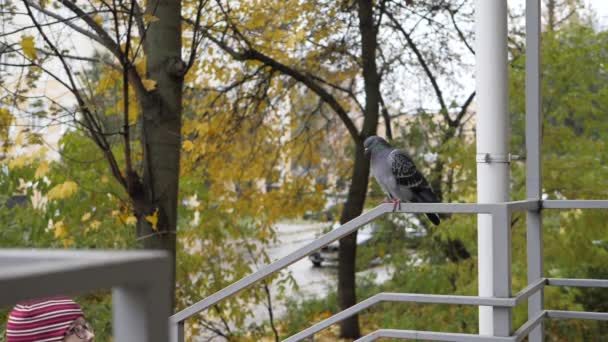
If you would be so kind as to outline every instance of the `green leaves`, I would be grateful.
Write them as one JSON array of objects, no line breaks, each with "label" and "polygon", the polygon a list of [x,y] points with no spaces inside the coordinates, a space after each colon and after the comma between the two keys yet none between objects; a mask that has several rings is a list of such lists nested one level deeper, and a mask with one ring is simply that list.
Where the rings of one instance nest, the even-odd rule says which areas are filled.
[{"label": "green leaves", "polygon": [[[542,39],[542,79],[543,143],[542,147],[543,191],[548,199],[605,199],[608,195],[608,172],[606,168],[608,157],[605,147],[608,142],[608,124],[605,116],[608,105],[608,78],[605,71],[605,57],[608,53],[608,34],[604,32],[595,32],[590,26],[569,24],[554,32],[544,32]],[[603,241],[608,241],[605,225],[608,215],[604,210],[562,210],[543,212],[545,268],[547,276],[581,278],[601,278],[607,271],[608,253]],[[525,105],[523,93],[525,58],[519,58],[511,71],[510,79],[511,97],[510,109],[513,115],[513,129],[512,150],[516,153],[524,152],[524,119]],[[593,329],[595,322],[558,321],[548,325],[549,334],[571,340],[602,340],[606,338],[600,331]],[[591,308],[589,293],[583,294],[577,290],[560,289],[546,291],[545,298],[548,307],[575,310],[582,310],[580,303]],[[518,162],[513,165],[514,182],[519,188],[512,191],[522,199],[524,195],[524,164]],[[525,229],[519,224],[519,243],[513,246],[524,246]],[[520,264],[525,265],[525,253],[521,252],[514,265]],[[519,277],[524,278],[525,267],[518,267],[522,273]]]}]

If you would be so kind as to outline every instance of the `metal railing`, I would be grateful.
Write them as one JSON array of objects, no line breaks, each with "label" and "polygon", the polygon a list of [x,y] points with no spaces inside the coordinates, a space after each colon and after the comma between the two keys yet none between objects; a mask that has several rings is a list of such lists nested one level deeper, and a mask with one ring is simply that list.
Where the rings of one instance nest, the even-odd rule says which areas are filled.
[{"label": "metal railing", "polygon": [[[297,341],[311,336],[330,325],[382,301],[416,302],[492,306],[492,336],[418,331],[380,330],[362,338],[358,341],[372,341],[382,337],[407,338],[446,341],[520,341],[527,336],[530,342],[544,341],[543,320],[553,318],[569,318],[603,320],[608,319],[608,314],[602,313],[545,310],[543,292],[545,286],[587,286],[608,287],[608,280],[570,279],[544,278],[542,223],[541,209],[608,209],[608,200],[542,200],[542,174],[541,169],[542,119],[540,45],[541,35],[541,0],[526,0],[526,133],[526,197],[531,200],[515,202],[483,204],[458,204],[444,203],[422,204],[403,204],[400,212],[415,213],[429,212],[483,214],[492,215],[491,224],[486,228],[492,231],[491,253],[492,293],[491,297],[457,296],[444,296],[417,294],[390,294],[384,293],[373,296],[287,339],[287,341]],[[392,211],[392,205],[386,204],[379,206],[281,259],[244,278],[174,315],[170,319],[172,342],[183,342],[185,320],[226,298],[279,271],[316,250],[351,233],[363,225],[380,216]],[[528,286],[513,298],[511,294],[511,250],[510,217],[515,211],[525,211],[527,215],[527,252]],[[528,321],[513,333],[511,311],[513,307],[527,298],[528,304]],[[491,73],[496,61],[491,60],[484,72]],[[506,8],[497,6],[494,13],[506,14]],[[501,78],[500,65],[492,77]],[[495,36],[505,42],[503,31]],[[487,96],[478,93],[478,97],[488,100]],[[487,3],[481,0],[474,2],[478,5]],[[499,1],[495,1],[497,5],[504,5]]]},{"label": "metal railing", "polygon": [[[488,214],[492,216],[494,280],[494,295],[490,297],[398,293],[379,293],[304,330],[286,339],[286,342],[300,341],[313,336],[324,329],[381,302],[403,302],[459,305],[494,306],[494,336],[423,331],[391,330],[381,329],[361,338],[357,341],[373,341],[379,338],[412,338],[425,340],[446,341],[521,341],[546,318],[564,318],[608,320],[608,313],[544,310],[534,313],[529,320],[513,333],[511,313],[512,308],[536,295],[541,294],[545,286],[598,287],[608,287],[608,280],[584,279],[568,279],[546,278],[529,279],[529,285],[514,296],[511,295],[511,238],[510,219],[512,213],[524,211],[537,215],[541,209],[601,209],[608,208],[608,200],[586,200],[546,201],[527,200],[493,204],[443,203],[403,203],[397,213],[424,213],[429,212],[471,214]],[[393,204],[382,204],[373,209],[250,275],[217,292],[170,317],[171,342],[183,342],[185,325],[186,320],[227,298],[270,276],[332,242],[344,237],[373,220],[393,211]],[[542,246],[541,234],[528,234],[528,246]],[[529,223],[528,230],[542,228]],[[539,219],[532,222],[540,224]]]},{"label": "metal railing", "polygon": [[121,342],[143,341],[152,342],[166,342],[168,338],[167,318],[170,314],[171,304],[170,299],[170,264],[168,254],[160,251],[109,251],[103,252],[95,251],[27,250],[3,249],[0,252],[0,264],[2,268],[0,275],[0,307],[11,306],[21,301],[34,298],[41,298],[54,295],[72,295],[102,289],[112,289],[112,302],[114,341]]}]

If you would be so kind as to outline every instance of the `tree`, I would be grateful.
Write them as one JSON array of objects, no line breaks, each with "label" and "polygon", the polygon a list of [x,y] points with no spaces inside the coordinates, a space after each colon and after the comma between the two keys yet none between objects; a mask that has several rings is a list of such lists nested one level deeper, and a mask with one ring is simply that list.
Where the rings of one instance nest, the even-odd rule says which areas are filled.
[{"label": "tree", "polygon": [[[242,65],[260,66],[258,72],[266,72],[298,85],[302,93],[313,93],[322,103],[315,112],[322,114],[327,107],[342,124],[350,139],[352,173],[348,178],[349,187],[340,220],[343,224],[360,214],[366,197],[370,163],[363,155],[362,141],[368,136],[376,133],[380,114],[380,106],[384,105],[382,113],[389,135],[391,131],[390,110],[400,110],[396,105],[387,106],[382,96],[401,97],[393,88],[387,86],[386,94],[382,94],[381,81],[397,75],[392,73],[399,64],[404,68],[409,68],[410,62],[402,59],[392,43],[394,34],[403,35],[414,53],[414,59],[421,64],[437,95],[447,134],[444,143],[454,136],[463,122],[474,94],[469,95],[455,111],[445,99],[438,84],[439,77],[432,72],[429,61],[436,55],[423,53],[400,21],[410,18],[413,29],[421,19],[431,22],[440,14],[454,23],[453,36],[467,44],[465,35],[454,22],[460,8],[438,4],[418,6],[383,0],[376,4],[368,1],[346,2],[269,2],[263,9],[250,2],[235,3],[216,1],[207,13],[212,13],[202,31],[207,38]],[[340,303],[343,309],[355,304],[355,283],[356,233],[341,240],[339,279],[338,283]],[[357,317],[353,316],[342,323],[342,337],[359,337]],[[442,176],[433,177],[436,186],[441,183]],[[442,174],[442,168],[438,162],[438,174]],[[303,32],[302,26],[310,29]],[[234,82],[233,87],[241,86]]]},{"label": "tree", "polygon": [[[66,0],[37,2],[25,0],[16,5],[4,4],[3,19],[11,22],[14,30],[4,33],[2,46],[4,53],[9,52],[8,60],[3,61],[5,77],[15,82],[4,86],[4,90],[11,95],[3,97],[3,103],[17,115],[31,102],[29,98],[42,74],[48,77],[72,93],[76,109],[61,108],[61,115],[53,98],[43,97],[47,105],[37,115],[53,119],[66,117],[83,130],[103,153],[114,179],[123,188],[129,199],[127,204],[137,220],[136,235],[144,248],[168,250],[175,266],[179,168],[181,141],[182,95],[185,75],[193,63],[200,36],[196,30],[190,32],[189,42],[190,54],[186,61],[182,60],[182,12],[192,16],[194,21],[199,22],[204,1],[186,1],[182,10],[182,1],[147,1],[144,8],[138,1],[97,1],[81,4]],[[96,92],[105,91],[78,77],[89,63],[101,63],[107,84],[121,83],[116,90],[120,93],[116,105],[121,105],[122,117],[120,126],[111,131],[104,124],[104,113],[92,102]],[[90,40],[96,47],[105,51],[99,59],[80,55],[78,49],[72,50],[61,38],[63,30]],[[110,141],[114,136],[123,139],[122,149],[112,148]],[[29,24],[22,20],[10,21],[11,16],[30,18]],[[27,77],[18,76],[25,71]]]}]

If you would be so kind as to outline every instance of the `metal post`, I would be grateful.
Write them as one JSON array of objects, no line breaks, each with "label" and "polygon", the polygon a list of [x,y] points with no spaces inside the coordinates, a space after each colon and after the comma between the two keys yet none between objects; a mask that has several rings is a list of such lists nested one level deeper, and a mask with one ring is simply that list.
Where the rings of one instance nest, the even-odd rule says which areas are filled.
[{"label": "metal post", "polygon": [[[540,200],[542,195],[541,164],[541,157],[542,125],[540,71],[541,66],[540,57],[541,22],[541,5],[540,0],[527,0],[526,5],[526,190],[528,199]],[[527,246],[528,284],[538,281],[543,275],[542,215],[539,210],[527,211]],[[528,318],[535,317],[543,311],[543,290],[541,289],[538,293],[530,297],[528,301]],[[543,324],[542,322],[529,333],[529,342],[540,342],[544,340]]]},{"label": "metal post", "polygon": [[[475,0],[476,68],[477,112],[477,190],[479,203],[490,203],[505,202],[509,200],[509,191],[508,187],[509,173],[507,96],[507,0]],[[492,220],[490,215],[478,215],[478,252],[479,296],[492,296],[494,289],[494,274]],[[479,307],[479,334],[493,335],[493,311],[491,307]]]},{"label": "metal post", "polygon": [[167,319],[170,314],[170,307],[168,295],[168,288],[156,285],[151,287],[133,286],[126,286],[112,289],[113,298],[112,302],[114,338],[116,342],[144,341],[153,342],[165,342],[169,339]]},{"label": "metal post", "polygon": [[[510,222],[511,215],[506,205],[500,207],[492,216],[492,222],[493,240],[492,245],[493,259],[493,296],[497,298],[507,298],[511,297],[511,231]],[[511,308],[507,307],[494,307],[492,315],[493,331],[493,335],[504,337],[510,336],[512,328]]]},{"label": "metal post", "polygon": [[169,322],[170,327],[169,325],[170,342],[184,342],[185,340],[185,322],[183,321],[174,322],[174,321],[170,319]]}]

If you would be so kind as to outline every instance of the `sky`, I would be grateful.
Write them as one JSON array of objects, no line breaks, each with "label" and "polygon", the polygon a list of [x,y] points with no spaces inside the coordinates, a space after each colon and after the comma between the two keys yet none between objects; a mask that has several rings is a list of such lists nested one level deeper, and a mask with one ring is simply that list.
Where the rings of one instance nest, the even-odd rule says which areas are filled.
[{"label": "sky", "polygon": [[593,9],[597,12],[597,18],[601,27],[607,27],[608,25],[608,1],[606,0],[586,0],[586,5]]},{"label": "sky", "polygon": [[[608,28],[608,0],[583,0],[585,8],[594,10],[597,14],[597,23],[599,28]],[[526,0],[508,0],[509,6],[523,7],[523,4],[525,4]]]}]

